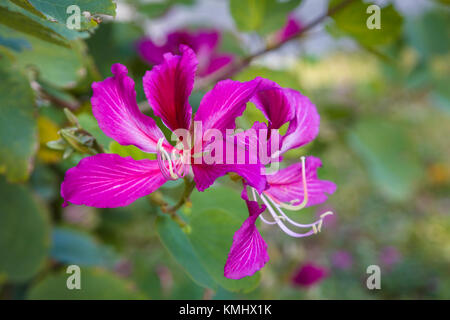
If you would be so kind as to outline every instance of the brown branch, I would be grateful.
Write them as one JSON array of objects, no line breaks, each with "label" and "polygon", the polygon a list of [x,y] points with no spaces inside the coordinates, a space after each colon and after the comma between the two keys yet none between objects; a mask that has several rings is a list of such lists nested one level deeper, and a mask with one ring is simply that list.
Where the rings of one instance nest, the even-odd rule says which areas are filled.
[{"label": "brown branch", "polygon": [[243,58],[236,62],[231,64],[227,67],[220,69],[216,72],[202,80],[198,82],[196,89],[203,89],[218,81],[231,77],[240,71],[251,63],[254,59],[274,50],[278,49],[283,46],[287,43],[293,40],[298,39],[304,35],[305,33],[319,24],[328,17],[332,16],[336,13],[350,4],[357,0],[344,0],[337,5],[332,8],[330,8],[323,14],[312,21],[304,27],[296,34],[284,40],[273,45],[270,45],[263,49],[255,53]]}]

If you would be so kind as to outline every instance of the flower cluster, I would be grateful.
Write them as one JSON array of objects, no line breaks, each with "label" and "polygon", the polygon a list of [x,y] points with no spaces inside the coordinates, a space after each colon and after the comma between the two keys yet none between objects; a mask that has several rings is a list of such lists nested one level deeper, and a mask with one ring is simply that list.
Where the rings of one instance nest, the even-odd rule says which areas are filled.
[{"label": "flower cluster", "polygon": [[[321,231],[323,218],[330,213],[322,214],[318,220],[308,224],[301,224],[291,219],[283,210],[297,210],[324,202],[336,187],[332,182],[319,180],[316,172],[322,161],[314,157],[303,157],[301,162],[280,170],[267,172],[268,165],[280,162],[285,151],[304,146],[317,136],[319,128],[319,116],[315,107],[308,98],[294,90],[283,88],[268,79],[258,78],[245,82],[226,80],[218,82],[203,98],[194,117],[189,100],[199,62],[194,51],[186,45],[180,45],[179,54],[165,53],[161,62],[146,73],[143,79],[144,91],[154,114],[174,133],[175,145],[170,144],[152,118],[141,113],[136,102],[136,94],[133,80],[129,77],[125,65],[114,64],[111,69],[114,76],[93,84],[92,111],[102,131],[121,145],[134,145],[146,153],[157,153],[157,160],[135,160],[115,154],[99,154],[82,159],[76,167],[68,170],[61,186],[61,194],[66,203],[99,207],[113,207],[126,206],[134,201],[155,191],[167,181],[191,176],[198,190],[203,191],[211,186],[218,177],[233,172],[242,177],[243,185],[242,197],[248,206],[249,216],[235,234],[224,272],[226,278],[237,279],[251,275],[263,267],[268,260],[267,246],[254,224],[258,218],[268,224],[276,224],[287,234],[294,237],[305,237]],[[248,102],[253,102],[267,118],[267,123],[256,122],[251,129],[236,133],[229,138],[227,131],[236,129],[235,120],[242,115]],[[286,134],[280,136],[277,129],[289,122]],[[228,138],[211,138],[211,131],[220,133]],[[250,145],[257,145],[259,153],[248,152]],[[261,214],[267,210],[271,218],[266,218]],[[246,153],[242,161],[238,161],[242,152]],[[200,124],[199,129],[194,126],[194,122]],[[230,143],[234,151],[230,156]],[[295,229],[307,229],[303,233]],[[219,152],[221,147],[228,152]],[[273,145],[272,140],[280,141]]]}]

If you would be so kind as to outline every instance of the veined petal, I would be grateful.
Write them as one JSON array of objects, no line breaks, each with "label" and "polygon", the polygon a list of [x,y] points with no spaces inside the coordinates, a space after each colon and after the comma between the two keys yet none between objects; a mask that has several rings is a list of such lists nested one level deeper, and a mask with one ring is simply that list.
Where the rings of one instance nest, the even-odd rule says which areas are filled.
[{"label": "veined petal", "polygon": [[[136,93],[134,87],[134,82],[131,78],[127,76],[127,68],[120,64],[115,64],[110,68],[114,76],[99,82],[92,83],[93,94],[91,101],[93,114],[97,120],[100,128],[106,135],[115,140],[122,145],[134,145],[142,150],[146,152],[155,153],[157,144],[159,139],[164,138],[163,134],[157,126],[153,119],[141,113],[136,102]],[[170,145],[166,142],[166,146],[170,149]]]},{"label": "veined petal", "polygon": [[195,121],[201,121],[204,132],[209,129],[216,129],[221,131],[225,134],[226,129],[235,129],[235,119],[243,114],[247,103],[259,87],[261,81],[260,77],[253,80],[246,82],[241,82],[230,80],[221,81],[216,84],[213,89],[206,93],[201,102],[198,110],[195,116]]},{"label": "veined petal", "polygon": [[317,135],[319,131],[320,117],[315,107],[307,97],[292,89],[283,89],[288,98],[290,104],[294,107],[295,115],[290,123],[287,131],[283,138],[282,147],[281,152],[300,147],[312,141]]},{"label": "veined petal", "polygon": [[261,269],[270,259],[267,250],[267,245],[255,225],[256,220],[265,209],[264,204],[260,207],[256,201],[246,201],[249,212],[249,216],[238,230],[234,233],[233,241],[224,270],[224,276],[231,279],[239,279],[244,277],[253,275],[257,271]]},{"label": "veined petal", "polygon": [[180,128],[189,129],[191,120],[192,110],[188,100],[193,88],[195,74],[198,62],[194,53],[189,47],[182,45],[180,48],[181,55],[180,56],[169,53],[164,54],[164,63],[153,67],[151,71],[147,71],[143,79],[143,85],[146,96],[156,116],[160,117],[168,128],[174,131]]},{"label": "veined petal", "polygon": [[64,199],[65,205],[69,202],[79,205],[84,205],[102,208],[106,208],[126,206],[141,197],[148,195],[160,187],[166,180],[161,173],[156,160],[134,160],[130,157],[123,158],[116,154],[99,154],[82,159],[76,167],[69,169],[66,173],[65,178],[61,186],[61,195]]},{"label": "veined petal", "polygon": [[[269,186],[269,188],[263,192],[277,202],[281,202],[288,203],[295,200],[296,202],[301,203],[304,198],[304,193],[302,177],[302,167],[301,163],[296,163],[271,175],[267,175],[267,179]],[[316,205],[325,202],[327,198],[327,194],[331,194],[335,192],[336,186],[333,182],[317,179],[317,170],[322,164],[320,159],[315,157],[310,156],[306,158],[305,164],[308,198],[307,206]]]},{"label": "veined petal", "polygon": [[282,89],[279,85],[272,81],[264,78],[259,88],[255,95],[251,100],[255,105],[259,109],[263,112],[264,116],[269,120],[269,129],[279,129],[284,124],[293,119],[295,115],[295,105],[291,104],[286,94],[287,89]]}]

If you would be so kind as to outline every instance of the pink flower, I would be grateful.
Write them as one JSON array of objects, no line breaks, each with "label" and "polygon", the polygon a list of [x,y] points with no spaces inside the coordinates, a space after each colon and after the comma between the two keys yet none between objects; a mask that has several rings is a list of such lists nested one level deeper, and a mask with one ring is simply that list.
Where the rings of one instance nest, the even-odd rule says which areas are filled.
[{"label": "pink flower", "polygon": [[[224,270],[225,277],[236,279],[251,275],[263,267],[269,259],[267,252],[267,245],[256,228],[255,221],[259,216],[264,223],[271,225],[278,225],[287,235],[298,238],[320,233],[324,218],[333,213],[327,212],[320,215],[319,219],[311,223],[303,224],[295,221],[284,213],[283,209],[294,211],[302,210],[302,208],[323,203],[327,198],[327,194],[335,193],[336,187],[334,183],[318,179],[316,170],[322,165],[320,159],[311,156],[302,158],[301,163],[296,163],[267,176],[268,186],[262,193],[250,186],[253,201],[248,198],[246,183],[241,197],[246,201],[249,212],[249,216],[234,236],[233,241]],[[291,149],[300,147],[310,142],[317,136],[319,129],[319,116],[315,107],[307,97],[294,90],[282,88],[272,81],[263,79],[260,89],[251,100],[263,113],[267,119],[269,129],[278,129],[289,121],[289,126],[285,135],[281,137],[281,144],[277,150],[271,150],[271,162],[277,162],[282,154]],[[271,218],[265,218],[262,214],[267,209]],[[299,232],[295,229],[307,229],[307,232]],[[257,201],[258,197],[262,202],[261,207]]]},{"label": "pink flower", "polygon": [[[99,154],[82,159],[77,166],[68,170],[61,186],[61,195],[64,199],[64,206],[68,203],[98,207],[111,207],[126,206],[134,201],[155,191],[167,181],[179,179],[191,174],[198,190],[203,191],[212,185],[216,179],[231,171],[243,178],[244,186],[242,197],[247,203],[249,216],[235,234],[224,272],[226,278],[237,279],[251,275],[263,267],[268,260],[267,246],[254,224],[258,218],[270,225],[276,224],[287,234],[293,237],[305,237],[320,232],[324,218],[332,212],[324,212],[315,222],[304,224],[295,221],[284,213],[283,209],[297,211],[305,207],[322,203],[337,189],[334,183],[317,179],[317,169],[322,165],[320,159],[311,156],[302,158],[301,162],[275,172],[269,172],[273,164],[277,165],[286,151],[300,147],[312,141],[318,135],[320,119],[316,109],[309,99],[295,90],[283,88],[270,80],[259,78],[246,82],[227,80],[218,82],[213,89],[205,94],[194,117],[188,100],[193,88],[198,62],[194,51],[183,44],[179,49],[180,55],[169,53],[163,54],[163,61],[146,73],[143,79],[144,91],[155,116],[159,117],[176,139],[176,146],[171,145],[153,119],[141,113],[136,102],[136,94],[133,80],[128,76],[126,67],[120,64],[113,65],[111,69],[114,76],[93,84],[93,94],[91,101],[94,115],[102,131],[121,145],[133,145],[148,153],[157,153],[157,160],[135,160],[115,154]],[[256,122],[251,129],[233,135],[228,140],[228,132],[235,129],[235,119],[242,115],[249,101],[253,102],[267,118],[267,124]],[[289,122],[286,134],[279,136],[277,129]],[[272,218],[267,219],[261,215],[266,208]],[[221,137],[213,135],[214,141],[207,137],[211,132],[219,133]],[[248,189],[254,199],[250,200],[247,193]],[[257,201],[257,197],[263,202],[260,206]],[[307,229],[305,233],[295,229]],[[238,158],[243,154],[244,161]],[[221,154],[219,149],[227,150]]]},{"label": "pink flower", "polygon": [[280,42],[284,42],[294,36],[298,34],[303,28],[302,24],[291,15],[289,15],[285,25],[282,29],[276,32],[274,37],[276,42],[278,43]]},{"label": "pink flower", "polygon": [[401,260],[401,254],[395,247],[391,246],[388,246],[383,248],[381,252],[379,257],[381,264],[387,268],[390,268],[396,264]]},{"label": "pink flower", "polygon": [[300,267],[292,279],[292,283],[297,286],[304,287],[310,287],[317,284],[323,280],[327,275],[327,270],[323,267],[313,263],[306,263]]},{"label": "pink flower", "polygon": [[220,44],[220,32],[217,30],[199,30],[194,32],[190,32],[182,30],[178,30],[167,35],[166,42],[162,45],[156,45],[150,38],[144,38],[139,41],[137,45],[138,52],[142,59],[151,65],[156,65],[164,62],[164,54],[168,52],[175,54],[179,54],[180,45],[187,45],[196,53],[198,61],[198,68],[197,72],[198,76],[203,77],[208,75],[226,66],[232,62],[234,58],[233,54],[223,53],[218,53],[217,50]]},{"label": "pink flower", "polygon": [[332,263],[336,268],[344,270],[349,270],[352,266],[353,262],[353,258],[351,254],[349,252],[345,251],[335,251],[331,257]]},{"label": "pink flower", "polygon": [[[137,199],[153,192],[167,181],[182,178],[192,170],[197,189],[204,192],[218,177],[234,171],[260,192],[266,188],[266,178],[261,173],[262,164],[239,164],[235,161],[231,163],[221,162],[208,164],[202,161],[198,165],[194,158],[195,148],[188,150],[181,150],[169,144],[153,119],[141,113],[136,102],[136,96],[133,80],[127,76],[127,68],[120,64],[114,64],[111,69],[114,76],[92,85],[93,93],[91,100],[94,115],[104,133],[122,145],[133,145],[148,153],[157,153],[158,160],[134,160],[130,157],[124,158],[116,154],[99,154],[82,159],[77,166],[67,171],[61,187],[61,195],[65,201],[64,206],[68,203],[98,207],[115,207],[128,205]],[[168,53],[164,55],[164,62],[146,73],[143,79],[144,90],[155,115],[161,118],[164,124],[175,133],[180,129],[187,131],[197,131],[191,127],[192,109],[188,101],[189,96],[193,88],[197,61],[194,53],[188,46],[181,46],[179,56]],[[203,156],[208,152],[209,145],[202,143],[203,133],[213,129],[223,132],[235,128],[235,119],[243,113],[247,103],[254,95],[260,86],[262,79],[258,78],[252,81],[244,82],[225,80],[220,82],[204,96],[193,119],[202,125],[202,132],[194,132],[194,146],[200,145],[199,154]],[[177,143],[184,142],[181,135]]]}]

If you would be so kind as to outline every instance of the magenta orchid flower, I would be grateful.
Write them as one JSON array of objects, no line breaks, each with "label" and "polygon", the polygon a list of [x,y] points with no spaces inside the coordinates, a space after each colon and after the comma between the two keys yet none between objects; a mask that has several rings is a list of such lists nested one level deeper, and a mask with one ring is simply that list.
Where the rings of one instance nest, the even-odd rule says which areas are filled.
[{"label": "magenta orchid flower", "polygon": [[142,59],[151,65],[156,65],[164,62],[164,53],[169,52],[175,54],[179,54],[179,49],[180,45],[185,45],[189,47],[196,53],[198,61],[198,67],[197,74],[200,78],[206,76],[226,66],[232,62],[235,57],[231,54],[217,52],[220,44],[220,32],[217,30],[199,30],[194,32],[190,32],[182,30],[178,30],[168,34],[166,42],[162,45],[158,45],[148,38],[144,38],[139,41],[137,45],[138,52]]},{"label": "magenta orchid flower", "polygon": [[[261,174],[262,164],[243,164],[219,162],[211,164],[203,162],[197,164],[194,158],[205,154],[209,145],[202,143],[203,133],[212,128],[222,132],[235,128],[235,119],[243,114],[247,102],[255,95],[262,81],[261,77],[247,82],[227,80],[221,81],[204,96],[193,119],[192,110],[188,100],[194,85],[194,78],[198,62],[194,53],[188,46],[180,46],[180,55],[164,54],[163,62],[146,73],[143,79],[144,90],[155,115],[161,118],[164,124],[175,133],[180,129],[191,132],[195,131],[191,124],[194,120],[202,125],[201,133],[194,132],[194,146],[200,145],[200,150],[194,155],[194,149],[186,150],[174,147],[167,140],[152,118],[141,113],[136,102],[136,94],[133,80],[128,76],[126,67],[120,64],[113,65],[111,69],[114,76],[93,84],[93,95],[91,99],[93,113],[102,131],[121,145],[133,145],[147,153],[157,153],[157,160],[134,160],[130,157],[122,157],[116,154],[99,154],[82,159],[77,166],[68,170],[61,186],[61,196],[65,199],[64,206],[69,202],[74,204],[98,207],[115,207],[128,205],[137,199],[155,191],[167,181],[182,178],[192,172],[197,189],[203,191],[215,182],[217,178],[229,172],[234,172],[241,176],[248,184],[260,192],[268,186],[265,176]],[[181,136],[177,142],[183,141]]]},{"label": "magenta orchid flower", "polygon": [[319,283],[327,276],[328,272],[325,268],[321,266],[314,263],[306,263],[300,267],[292,279],[292,284],[296,286],[305,287],[311,287]]},{"label": "magenta orchid flower", "polygon": [[[283,210],[297,211],[309,206],[316,205],[326,201],[327,195],[335,192],[336,187],[334,183],[318,179],[317,170],[321,165],[320,159],[311,156],[302,158],[300,163],[296,163],[278,171],[274,174],[266,174],[268,187],[261,193],[250,185],[252,200],[248,198],[247,184],[244,184],[242,198],[246,201],[249,211],[249,216],[234,236],[232,245],[224,269],[224,275],[229,278],[236,279],[251,275],[263,267],[268,260],[267,245],[254,224],[259,216],[264,223],[271,225],[278,225],[287,235],[298,238],[309,236],[320,232],[324,218],[333,213],[327,212],[320,215],[319,219],[311,223],[303,224],[295,221],[285,214]],[[279,161],[279,156],[291,149],[300,147],[312,141],[318,134],[320,118],[315,107],[307,97],[292,89],[285,89],[268,80],[263,79],[260,89],[251,100],[263,113],[267,119],[269,129],[278,129],[289,121],[289,125],[285,135],[281,137],[281,144],[279,150],[272,150],[273,161]],[[261,214],[267,209],[271,218],[267,219]],[[299,232],[295,229],[309,229],[305,232]],[[262,204],[258,205],[258,197]]]}]

